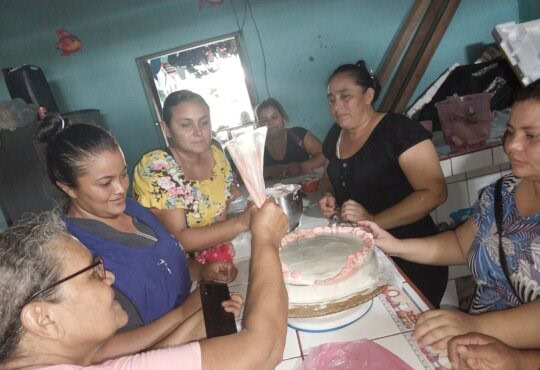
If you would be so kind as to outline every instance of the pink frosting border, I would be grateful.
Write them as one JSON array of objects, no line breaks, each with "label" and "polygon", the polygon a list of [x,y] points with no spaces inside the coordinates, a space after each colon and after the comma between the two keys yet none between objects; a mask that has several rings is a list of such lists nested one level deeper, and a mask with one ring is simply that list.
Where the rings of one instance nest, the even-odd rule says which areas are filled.
[{"label": "pink frosting border", "polygon": [[[304,239],[314,238],[318,235],[344,235],[344,234],[356,236],[364,242],[364,248],[361,250],[347,257],[347,262],[341,271],[335,276],[331,278],[322,280],[316,280],[313,285],[331,285],[343,281],[353,274],[363,262],[366,257],[371,254],[374,244],[373,235],[358,227],[333,225],[332,226],[318,227],[310,229],[303,229],[287,234],[282,238],[280,248],[286,248],[288,244]],[[299,279],[300,273],[295,271],[291,271],[286,263],[281,262],[283,274],[283,278]]]}]

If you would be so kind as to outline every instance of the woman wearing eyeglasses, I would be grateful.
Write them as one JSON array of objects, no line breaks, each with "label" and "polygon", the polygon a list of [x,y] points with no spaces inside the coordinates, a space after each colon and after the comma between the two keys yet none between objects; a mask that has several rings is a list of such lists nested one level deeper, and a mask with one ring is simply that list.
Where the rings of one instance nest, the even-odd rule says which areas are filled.
[{"label": "woman wearing eyeglasses", "polygon": [[264,161],[264,174],[265,178],[275,178],[294,177],[324,166],[324,158],[322,152],[320,140],[304,128],[300,127],[285,128],[288,121],[288,116],[283,107],[275,98],[267,98],[258,104],[255,110],[259,125],[268,127],[265,146]]},{"label": "woman wearing eyeglasses", "polygon": [[187,261],[182,247],[152,213],[127,196],[128,182],[127,168],[123,154],[116,140],[106,131],[96,126],[87,124],[72,124],[56,113],[44,118],[40,128],[39,139],[47,144],[47,167],[50,179],[67,196],[66,219],[68,230],[96,255],[102,256],[109,269],[116,275],[114,289],[117,299],[128,314],[128,322],[124,330],[129,331],[118,335],[102,348],[97,359],[110,357],[127,348],[148,348],[165,340],[175,342],[194,338],[177,338],[174,333],[177,325],[200,309],[200,300],[197,293],[190,295],[191,281],[202,278],[229,282],[235,278],[236,270],[230,262],[217,262],[203,266],[195,262]]},{"label": "woman wearing eyeglasses", "polygon": [[[93,257],[91,252],[76,239],[68,234],[64,223],[55,214],[44,214],[38,219],[33,219],[9,228],[0,234],[0,369],[48,369],[77,370],[92,364],[101,351],[117,336],[115,332],[127,322],[128,316],[116,299],[112,286],[117,278],[99,258]],[[251,228],[253,239],[249,293],[241,333],[193,342],[179,346],[173,346],[142,352],[133,346],[115,354],[114,359],[88,367],[92,369],[148,369],[225,370],[229,369],[242,370],[273,368],[282,360],[286,334],[287,298],[280,267],[278,252],[279,241],[287,229],[287,220],[281,209],[269,200],[253,218]],[[205,330],[200,324],[202,315],[200,310],[177,326],[177,335],[189,336]],[[226,308],[238,316],[241,306],[238,301],[226,301]]]}]

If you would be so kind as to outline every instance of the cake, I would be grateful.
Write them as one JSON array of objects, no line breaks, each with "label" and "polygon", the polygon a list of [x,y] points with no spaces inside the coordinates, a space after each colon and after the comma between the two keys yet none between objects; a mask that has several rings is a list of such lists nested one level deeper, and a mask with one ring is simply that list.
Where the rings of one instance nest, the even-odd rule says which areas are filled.
[{"label": "cake", "polygon": [[333,225],[325,227],[318,227],[311,229],[303,229],[286,235],[281,241],[280,256],[284,280],[288,292],[290,305],[314,305],[343,300],[374,287],[377,283],[379,271],[378,261],[374,252],[374,244],[372,235],[359,228]]}]

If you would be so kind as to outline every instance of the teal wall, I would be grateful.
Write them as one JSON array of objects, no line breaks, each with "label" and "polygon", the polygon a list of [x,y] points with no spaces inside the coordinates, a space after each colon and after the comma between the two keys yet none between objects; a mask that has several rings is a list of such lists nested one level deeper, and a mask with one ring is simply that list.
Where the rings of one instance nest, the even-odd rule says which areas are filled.
[{"label": "teal wall", "polygon": [[518,0],[519,8],[519,22],[525,22],[538,19],[540,18],[540,1],[536,0]]},{"label": "teal wall", "polygon": [[[244,16],[244,0],[225,0],[221,6],[198,8],[198,0],[1,0],[0,5],[0,67],[14,66],[26,63],[40,66],[45,72],[61,110],[68,111],[93,108],[100,109],[107,125],[117,137],[125,152],[130,169],[142,153],[159,145],[160,140],[152,118],[135,62],[136,57],[229,33],[238,30],[231,1],[241,23]],[[292,123],[309,129],[323,139],[331,123],[326,103],[325,80],[336,66],[362,58],[376,70],[401,23],[415,0],[250,0],[251,7],[262,41],[266,58],[266,74],[270,93],[284,103]],[[475,45],[493,43],[491,31],[495,24],[520,19],[524,2],[516,0],[462,0],[453,20],[418,87],[415,97],[423,91],[453,62],[466,63],[479,55]],[[244,44],[255,94],[259,99],[266,98],[265,73],[260,44],[248,11],[243,32]],[[83,50],[69,57],[62,57],[54,46],[57,40],[54,31],[64,27],[85,42]],[[4,83],[0,80],[0,101],[10,98]]]}]

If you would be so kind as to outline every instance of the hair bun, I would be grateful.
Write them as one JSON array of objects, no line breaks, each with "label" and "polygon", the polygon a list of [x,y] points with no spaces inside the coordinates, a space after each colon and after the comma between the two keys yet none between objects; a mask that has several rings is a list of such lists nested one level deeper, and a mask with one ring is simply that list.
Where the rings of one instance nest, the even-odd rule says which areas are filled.
[{"label": "hair bun", "polygon": [[67,119],[63,117],[58,113],[48,113],[43,119],[40,123],[40,126],[37,133],[37,140],[43,143],[48,143],[52,141],[58,134],[71,125],[71,122]]}]

